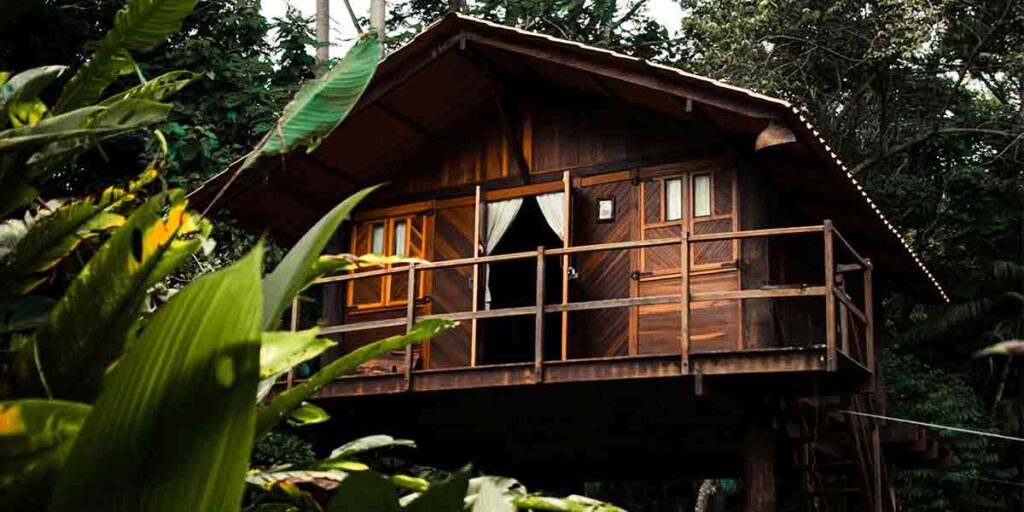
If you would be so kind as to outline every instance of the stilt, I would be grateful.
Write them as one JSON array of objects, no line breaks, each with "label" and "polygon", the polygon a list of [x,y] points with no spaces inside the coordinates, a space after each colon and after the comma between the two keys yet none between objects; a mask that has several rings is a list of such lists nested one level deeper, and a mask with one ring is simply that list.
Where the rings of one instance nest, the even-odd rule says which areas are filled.
[{"label": "stilt", "polygon": [[776,512],[776,484],[775,475],[776,445],[774,436],[771,431],[758,426],[753,425],[748,428],[744,438],[744,493],[745,512]]}]

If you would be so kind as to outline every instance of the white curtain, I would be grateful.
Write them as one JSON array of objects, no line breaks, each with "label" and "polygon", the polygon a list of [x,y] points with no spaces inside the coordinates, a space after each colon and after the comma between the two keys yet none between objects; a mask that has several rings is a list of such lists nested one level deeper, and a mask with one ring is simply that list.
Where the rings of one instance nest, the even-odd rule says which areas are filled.
[{"label": "white curtain", "polygon": [[[485,254],[491,254],[516,217],[523,203],[523,198],[514,198],[506,200],[487,203],[486,217],[487,225]],[[485,309],[490,310],[491,296],[489,285],[490,271],[488,264],[485,273]]]},{"label": "white curtain", "polygon": [[565,226],[564,192],[555,192],[536,196],[537,203],[544,217],[552,231],[560,238],[564,240]]},{"label": "white curtain", "polygon": [[499,242],[514,220],[518,213],[523,203],[523,198],[515,198],[506,200],[487,203],[486,218],[487,223],[486,238],[486,247],[485,254],[490,254]]}]

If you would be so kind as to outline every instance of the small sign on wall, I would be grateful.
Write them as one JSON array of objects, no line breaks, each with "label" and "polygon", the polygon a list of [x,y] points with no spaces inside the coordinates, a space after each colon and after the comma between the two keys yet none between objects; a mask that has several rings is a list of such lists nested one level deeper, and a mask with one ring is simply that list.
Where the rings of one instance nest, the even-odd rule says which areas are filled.
[{"label": "small sign on wall", "polygon": [[615,210],[616,206],[615,201],[615,196],[611,197],[602,197],[597,199],[597,222],[614,222],[615,218]]}]

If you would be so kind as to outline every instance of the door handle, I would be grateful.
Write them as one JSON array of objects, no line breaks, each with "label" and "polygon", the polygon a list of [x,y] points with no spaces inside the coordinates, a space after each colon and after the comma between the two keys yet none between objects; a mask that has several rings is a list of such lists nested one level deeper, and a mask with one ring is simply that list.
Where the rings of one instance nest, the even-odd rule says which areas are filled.
[{"label": "door handle", "polygon": [[650,271],[646,272],[642,272],[634,270],[630,274],[630,278],[633,280],[639,281],[642,277],[646,277],[654,275],[654,272]]}]

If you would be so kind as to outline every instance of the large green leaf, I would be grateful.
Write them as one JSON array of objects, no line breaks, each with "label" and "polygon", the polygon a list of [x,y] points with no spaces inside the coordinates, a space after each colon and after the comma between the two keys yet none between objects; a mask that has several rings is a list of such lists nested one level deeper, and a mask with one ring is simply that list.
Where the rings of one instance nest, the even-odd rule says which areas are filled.
[{"label": "large green leaf", "polygon": [[162,101],[169,98],[203,76],[189,71],[178,70],[167,73],[152,79],[147,82],[110,96],[98,104],[102,106],[108,106],[125,99],[143,99],[157,101]]},{"label": "large green leaf", "polygon": [[339,377],[353,370],[361,364],[393,350],[397,350],[411,344],[434,336],[455,326],[456,322],[440,319],[418,322],[409,333],[390,337],[361,347],[333,361],[305,381],[275,397],[258,411],[257,434],[261,436],[274,428],[294,408],[298,406],[322,387]]},{"label": "large green leaf", "polygon": [[277,329],[280,325],[283,313],[297,294],[306,287],[325,269],[317,264],[321,253],[339,226],[364,197],[378,187],[368,187],[347,198],[325,215],[311,228],[302,237],[285,256],[272,273],[265,277],[263,285],[264,301],[264,330],[271,331]]},{"label": "large green leaf", "polygon": [[129,73],[135,68],[129,51],[139,52],[148,50],[160,44],[179,30],[183,19],[193,10],[197,0],[128,0],[127,5],[116,13],[113,26],[100,42],[92,56],[76,73],[66,85],[55,107],[59,113],[97,102],[106,88],[120,75]]},{"label": "large green leaf", "polygon": [[260,359],[260,377],[264,378],[284,372],[292,367],[318,355],[336,344],[328,339],[317,338],[320,329],[315,327],[307,330],[294,332],[283,331],[263,332],[262,337]]},{"label": "large green leaf", "polygon": [[379,42],[375,39],[365,39],[356,43],[339,63],[321,76],[304,84],[294,98],[285,108],[282,116],[245,161],[239,172],[255,163],[260,157],[285,153],[301,147],[311,150],[343,120],[355,105],[369,83],[379,62],[381,53]]},{"label": "large green leaf", "polygon": [[258,377],[260,322],[259,276],[262,263],[262,245],[231,267],[196,280],[157,311],[133,349],[126,354],[111,373],[88,421],[85,425],[59,479],[50,506],[51,512],[83,508],[110,511],[238,511],[241,504],[246,470],[253,439],[255,386]]},{"label": "large green leaf", "polygon": [[125,99],[106,107],[87,107],[44,119],[34,126],[20,129],[10,129],[0,132],[0,153],[33,150],[45,146],[38,155],[33,155],[27,162],[34,167],[33,174],[40,174],[38,168],[41,161],[90,145],[96,139],[121,133],[164,120],[174,105],[139,99]]},{"label": "large green leaf", "polygon": [[405,439],[396,439],[388,435],[379,434],[364,437],[351,441],[339,447],[332,451],[327,460],[336,459],[348,459],[366,452],[378,449],[398,446],[410,448],[415,448],[416,444],[413,440]]},{"label": "large green leaf", "polygon": [[327,512],[348,512],[357,510],[363,512],[395,512],[399,510],[396,488],[387,478],[373,471],[351,472],[338,486],[334,496],[328,504]]},{"label": "large green leaf", "polygon": [[0,87],[0,127],[5,126],[7,110],[10,105],[33,100],[51,83],[62,75],[68,66],[53,65],[33,68],[16,74]]},{"label": "large green leaf", "polygon": [[121,353],[127,342],[132,338],[146,293],[149,287],[179,266],[182,261],[198,250],[210,231],[209,223],[187,211],[183,191],[175,190],[153,197],[135,211],[124,225],[105,242],[76,277],[43,326],[37,332],[33,343],[42,383],[56,397],[90,400],[95,397],[104,371]]},{"label": "large green leaf", "polygon": [[45,505],[58,474],[66,459],[83,424],[91,411],[91,407],[85,404],[64,401],[27,399],[0,402],[0,501],[6,510],[27,510],[40,509]]}]

